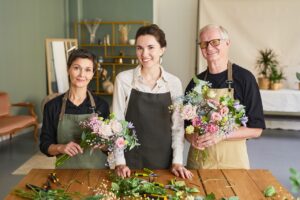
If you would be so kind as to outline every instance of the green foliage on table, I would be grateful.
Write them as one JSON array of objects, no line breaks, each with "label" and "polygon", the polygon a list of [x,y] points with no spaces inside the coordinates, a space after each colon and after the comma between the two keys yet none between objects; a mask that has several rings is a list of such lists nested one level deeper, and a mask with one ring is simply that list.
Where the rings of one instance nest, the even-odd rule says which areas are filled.
[{"label": "green foliage on table", "polygon": [[89,196],[87,197],[78,192],[72,192],[74,193],[67,192],[63,189],[52,189],[46,190],[42,188],[28,184],[26,185],[30,190],[17,189],[13,191],[15,195],[25,199],[34,200],[72,200],[76,199],[85,200],[100,200],[104,197],[103,195],[99,195]]},{"label": "green foliage on table", "polygon": [[34,190],[28,191],[20,189],[16,189],[14,192],[14,194],[18,196],[26,199],[35,200],[40,200],[44,199],[51,200],[71,200],[73,199],[71,194],[67,193],[63,190],[59,189],[55,190],[50,190],[46,191],[42,190]]},{"label": "green foliage on table", "polygon": [[264,191],[264,196],[267,197],[271,197],[275,195],[276,194],[276,190],[274,186],[271,185],[267,187]]},{"label": "green foliage on table", "polygon": [[299,192],[300,190],[300,172],[299,172],[295,169],[294,168],[290,168],[289,170],[291,175],[290,178],[289,178],[292,185],[292,192],[295,193]]},{"label": "green foliage on table", "polygon": [[166,189],[153,183],[151,183],[145,180],[135,177],[129,178],[125,178],[123,179],[112,174],[110,178],[112,182],[111,187],[111,191],[117,195],[119,197],[124,196],[128,196],[139,197],[143,194],[147,194],[164,195],[166,194]]}]

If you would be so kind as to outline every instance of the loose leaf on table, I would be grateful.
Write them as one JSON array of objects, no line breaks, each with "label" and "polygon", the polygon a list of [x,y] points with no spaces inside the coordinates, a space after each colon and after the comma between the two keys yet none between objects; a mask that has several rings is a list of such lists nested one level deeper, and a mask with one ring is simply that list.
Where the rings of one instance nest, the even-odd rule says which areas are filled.
[{"label": "loose leaf on table", "polygon": [[264,191],[264,196],[267,197],[271,197],[275,195],[276,193],[276,188],[275,190],[274,186],[271,185],[267,187]]}]

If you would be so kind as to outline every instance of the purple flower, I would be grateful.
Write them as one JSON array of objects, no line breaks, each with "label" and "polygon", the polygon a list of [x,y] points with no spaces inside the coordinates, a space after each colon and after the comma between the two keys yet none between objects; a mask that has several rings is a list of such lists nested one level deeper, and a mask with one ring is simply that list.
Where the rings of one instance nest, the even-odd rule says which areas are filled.
[{"label": "purple flower", "polygon": [[128,122],[127,128],[128,127],[129,129],[133,129],[134,127],[132,122]]},{"label": "purple flower", "polygon": [[248,122],[248,117],[246,116],[242,116],[244,117],[240,118],[241,122],[244,127],[246,127],[246,123]]}]

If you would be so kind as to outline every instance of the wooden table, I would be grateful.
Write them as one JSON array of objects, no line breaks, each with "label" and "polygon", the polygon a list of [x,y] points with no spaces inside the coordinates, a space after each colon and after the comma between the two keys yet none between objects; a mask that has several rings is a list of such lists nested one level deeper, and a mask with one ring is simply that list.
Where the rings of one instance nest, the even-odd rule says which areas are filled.
[{"label": "wooden table", "polygon": [[[188,186],[192,187],[196,187],[201,191],[196,195],[203,195],[203,196],[212,192],[215,194],[217,199],[219,199],[223,197],[238,196],[240,200],[260,200],[264,199],[275,200],[292,199],[292,195],[284,188],[268,170],[193,170],[194,176],[192,180],[185,180]],[[78,180],[83,184],[74,183],[68,188],[67,192],[72,192],[76,191],[85,194],[92,194],[88,187],[94,187],[106,180],[110,170],[67,170],[59,169],[61,170],[34,169],[25,177],[24,177],[16,187],[11,189],[20,188],[25,189],[26,182],[32,184],[39,186],[43,185],[46,181],[49,173],[55,172],[64,186],[74,180]],[[175,177],[167,170],[154,170],[159,176],[156,181],[165,184],[167,184],[169,180]],[[277,192],[276,196],[269,198],[264,197],[263,191],[268,185],[273,185]],[[19,200],[22,199],[12,194],[12,191],[6,198],[6,200]]]}]

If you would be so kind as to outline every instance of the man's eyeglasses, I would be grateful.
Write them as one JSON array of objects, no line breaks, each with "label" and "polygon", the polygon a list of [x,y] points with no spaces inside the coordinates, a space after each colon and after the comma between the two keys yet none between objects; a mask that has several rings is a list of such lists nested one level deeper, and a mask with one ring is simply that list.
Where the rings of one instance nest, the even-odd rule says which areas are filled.
[{"label": "man's eyeglasses", "polygon": [[201,49],[205,49],[207,48],[209,44],[214,47],[216,47],[220,45],[220,41],[223,39],[212,39],[214,40],[207,41],[203,41],[198,43],[198,45],[199,45]]}]

